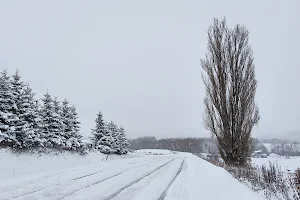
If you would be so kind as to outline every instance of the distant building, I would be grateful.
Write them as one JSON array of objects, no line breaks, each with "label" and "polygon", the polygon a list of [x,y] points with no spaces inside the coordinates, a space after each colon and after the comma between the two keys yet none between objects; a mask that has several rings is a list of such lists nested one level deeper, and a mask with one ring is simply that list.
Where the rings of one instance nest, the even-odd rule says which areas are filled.
[{"label": "distant building", "polygon": [[258,158],[266,158],[269,156],[261,151],[263,150],[256,150],[258,151],[254,151],[251,156],[251,157]]}]

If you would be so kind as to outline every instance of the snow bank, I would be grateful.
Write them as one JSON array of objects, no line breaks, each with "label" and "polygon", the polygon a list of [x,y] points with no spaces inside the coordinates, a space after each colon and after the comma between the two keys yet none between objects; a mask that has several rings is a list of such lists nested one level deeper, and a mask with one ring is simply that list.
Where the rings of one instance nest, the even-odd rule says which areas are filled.
[{"label": "snow bank", "polygon": [[133,157],[139,156],[135,154],[119,155],[107,155],[97,152],[90,152],[89,155],[83,156],[66,152],[58,155],[53,154],[47,155],[27,154],[23,154],[17,155],[10,152],[4,149],[0,149],[0,158],[1,162],[0,167],[0,180],[28,174],[35,174],[43,172],[49,172],[55,170],[70,168],[81,166],[89,164],[100,164],[107,160],[112,160]]},{"label": "snow bank", "polygon": [[263,200],[265,199],[262,195],[255,192],[231,176],[225,169],[215,166],[208,162],[195,156],[190,154],[186,154],[186,158],[184,163],[182,172],[178,176],[178,177],[169,189],[167,197],[164,199],[169,200],[182,199],[189,200],[200,199],[223,200],[241,200],[239,199],[248,200]]}]

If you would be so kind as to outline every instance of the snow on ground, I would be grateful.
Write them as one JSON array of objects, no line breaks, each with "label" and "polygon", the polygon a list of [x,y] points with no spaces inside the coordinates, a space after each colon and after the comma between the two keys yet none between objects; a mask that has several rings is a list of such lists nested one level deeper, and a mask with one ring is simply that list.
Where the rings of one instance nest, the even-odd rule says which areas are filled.
[{"label": "snow on ground", "polygon": [[283,156],[284,157],[277,156],[279,157],[258,158],[252,158],[252,162],[256,165],[261,166],[264,164],[269,165],[269,162],[277,162],[283,171],[284,170],[291,170],[293,171],[300,167],[300,157],[290,157],[288,160],[287,158]]},{"label": "snow on ground", "polygon": [[[10,199],[19,200],[33,200],[38,199],[55,200],[59,199],[70,200],[98,199],[96,200],[141,200],[147,199],[160,200],[196,200],[200,199],[221,200],[254,200],[260,200],[265,199],[259,194],[254,192],[234,178],[227,172],[223,169],[215,166],[193,155],[186,153],[179,153],[173,154],[167,151],[155,150],[144,150],[120,159],[101,161],[103,157],[99,156],[99,162],[88,162],[82,158],[76,158],[86,162],[81,165],[75,163],[76,167],[57,170],[44,173],[40,173],[28,175],[14,177],[7,179],[0,179],[0,200],[6,200]],[[165,154],[163,155],[144,155],[143,152],[155,154]],[[26,158],[22,158],[17,165],[22,165]],[[52,166],[61,164],[58,162],[53,162]],[[49,160],[57,161],[56,157]]]},{"label": "snow on ground", "polygon": [[176,154],[176,152],[168,150],[160,149],[144,149],[140,150],[137,150],[133,151],[137,154],[148,155],[165,155]]},{"label": "snow on ground", "polygon": [[130,154],[121,156],[117,155],[111,155],[107,156],[98,152],[91,152],[86,156],[82,156],[78,154],[64,153],[57,155],[53,153],[49,155],[44,155],[40,156],[36,154],[27,154],[13,155],[5,149],[0,149],[0,155],[1,161],[0,168],[0,180],[13,177],[18,176],[29,174],[34,174],[43,172],[47,172],[55,170],[70,168],[84,165],[93,164],[101,164],[103,161],[124,158],[138,156],[134,154]]}]

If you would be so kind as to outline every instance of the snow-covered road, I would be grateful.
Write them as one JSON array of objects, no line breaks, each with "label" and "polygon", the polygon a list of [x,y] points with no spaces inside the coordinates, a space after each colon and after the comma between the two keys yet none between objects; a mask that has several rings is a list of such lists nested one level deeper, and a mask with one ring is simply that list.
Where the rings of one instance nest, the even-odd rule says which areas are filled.
[{"label": "snow-covered road", "polygon": [[253,199],[258,200],[263,199],[260,195],[253,192],[233,178],[227,172],[220,168],[216,167],[197,157],[189,154],[173,154],[169,155],[144,156],[110,161],[104,162],[100,165],[88,165],[75,168],[61,170],[48,173],[18,177],[0,181],[0,200],[14,199],[15,200],[38,200],[42,199],[55,200],[82,200],[86,199],[109,200],[141,200],[145,199],[162,200],[180,199],[185,200],[210,199],[214,200],[221,199],[226,199],[230,200],[241,199],[248,200]]}]

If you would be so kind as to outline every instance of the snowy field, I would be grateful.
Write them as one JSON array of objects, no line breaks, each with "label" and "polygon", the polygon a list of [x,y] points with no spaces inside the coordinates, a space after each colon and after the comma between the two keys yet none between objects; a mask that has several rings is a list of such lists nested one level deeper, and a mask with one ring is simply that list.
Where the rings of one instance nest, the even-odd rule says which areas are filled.
[{"label": "snowy field", "polygon": [[299,156],[297,157],[291,157],[288,159],[284,157],[277,157],[259,158],[252,158],[252,162],[256,165],[262,166],[264,164],[269,165],[269,162],[277,162],[283,171],[284,170],[289,170],[293,171],[297,169],[299,167],[300,169],[300,158]]},{"label": "snowy field", "polygon": [[[42,157],[25,156],[15,157],[5,152],[1,152],[1,156],[6,156],[7,163],[1,163],[0,167],[0,171],[10,171],[14,168],[19,173],[14,176],[6,177],[2,175],[0,179],[0,200],[6,200],[10,199],[19,200],[38,200],[42,199],[53,200],[63,199],[66,200],[82,200],[86,199],[109,200],[142,200],[146,199],[161,200],[195,200],[202,199],[209,200],[240,200],[242,196],[242,200],[260,200],[264,199],[261,195],[254,192],[244,185],[235,179],[223,169],[215,166],[193,155],[186,153],[176,153],[165,150],[142,150],[122,157],[118,156],[112,157],[106,161],[106,156],[101,154],[95,154],[84,157],[72,155]],[[30,171],[31,174],[24,175],[20,172],[21,168],[24,168],[23,172]]]},{"label": "snowy field", "polygon": [[122,155],[123,156],[115,155],[111,155],[107,156],[98,152],[90,152],[88,156],[81,156],[77,154],[64,153],[57,155],[54,154],[48,155],[39,156],[35,154],[33,155],[25,154],[17,155],[13,155],[5,150],[1,149],[0,152],[0,157],[2,161],[6,161],[0,164],[0,181],[7,178],[18,177],[24,175],[41,173],[48,172],[55,170],[77,167],[94,164],[99,165],[104,162],[102,161],[119,159],[138,156],[134,154]]}]

